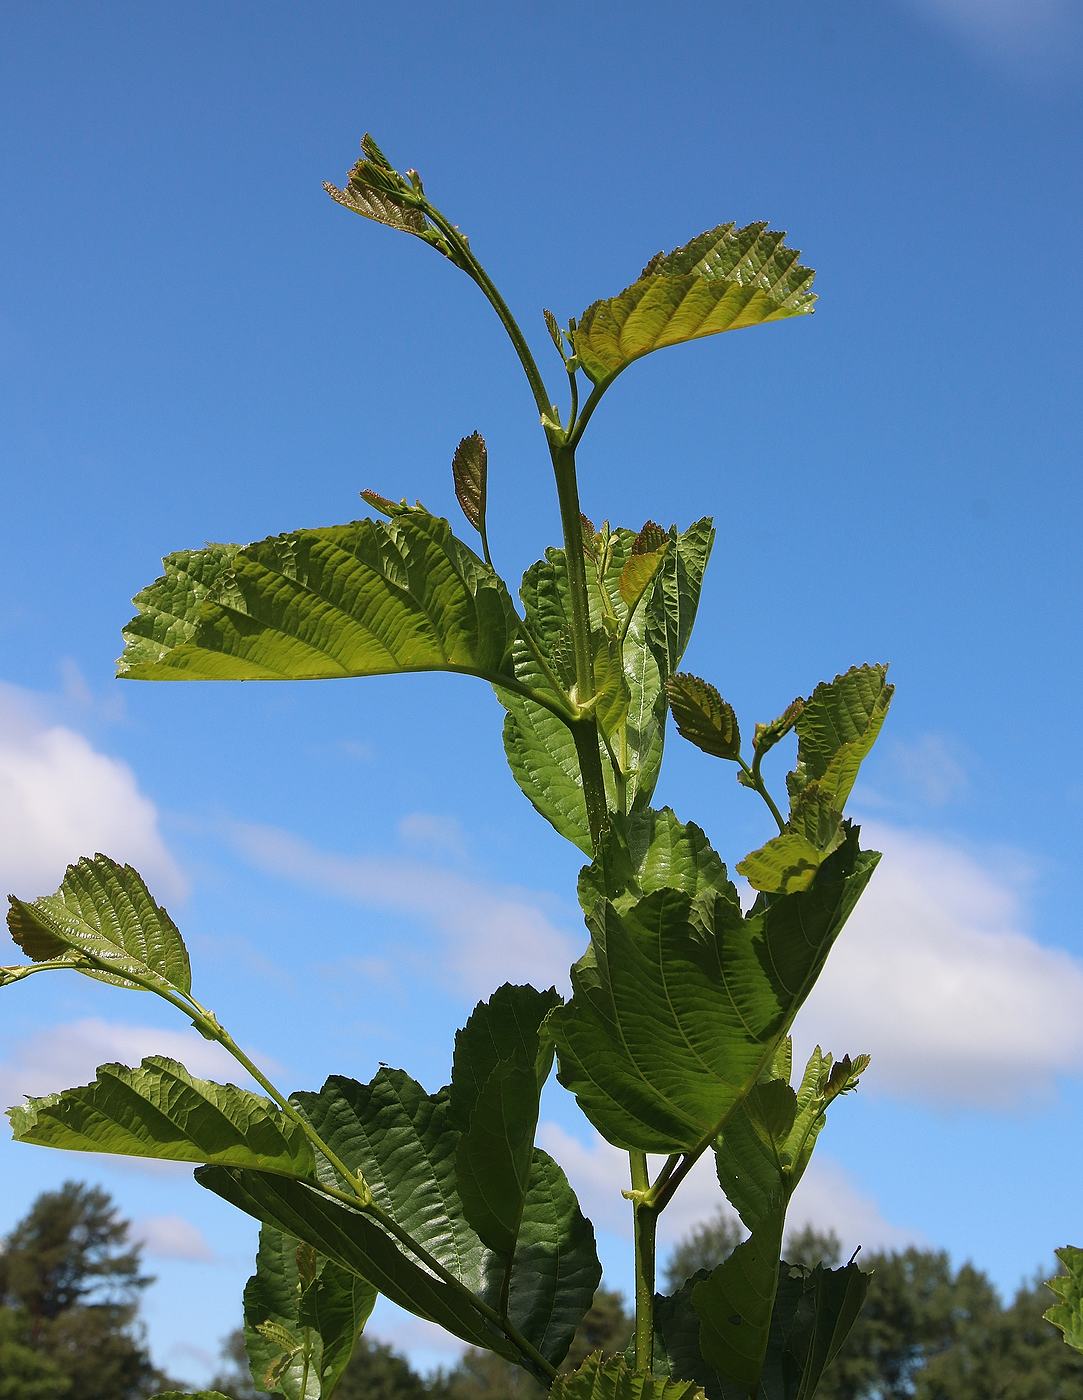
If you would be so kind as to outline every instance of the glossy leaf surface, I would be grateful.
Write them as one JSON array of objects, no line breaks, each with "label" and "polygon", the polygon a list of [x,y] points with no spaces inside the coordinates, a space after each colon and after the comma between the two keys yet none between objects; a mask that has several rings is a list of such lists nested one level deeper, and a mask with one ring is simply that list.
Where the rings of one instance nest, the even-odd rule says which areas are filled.
[{"label": "glossy leaf surface", "polygon": [[607,1140],[623,1148],[668,1154],[688,1150],[715,1133],[769,1064],[875,865],[876,854],[860,852],[852,830],[843,846],[823,864],[811,889],[792,895],[760,897],[745,916],[731,887],[705,909],[683,889],[660,888],[620,909],[610,902],[587,909],[592,944],[572,972],[574,995],[569,1003],[553,1012],[547,1024],[557,1048],[559,1080],[575,1094],[584,1112]]},{"label": "glossy leaf surface", "polygon": [[[628,604],[628,572],[640,535],[624,529],[608,531],[592,550],[587,566],[591,625],[595,649],[595,679],[602,696],[599,713],[626,781],[626,803],[633,811],[647,806],[660,770],[667,708],[663,684],[687,646],[714,533],[710,520],[703,519],[683,533],[667,532],[661,558],[653,561],[644,590]],[[578,758],[570,729],[561,720],[527,698],[497,690],[508,713],[504,731],[505,752],[516,781],[536,808],[561,834],[590,855],[590,837]],[[563,550],[552,549],[524,575],[521,591],[527,622],[565,688],[575,681],[572,644],[572,618]],[[524,643],[517,642],[514,653],[515,672],[521,681],[535,689],[545,684],[539,665]],[[599,753],[611,809],[620,809],[612,762],[603,744]],[[615,663],[618,651],[624,679],[622,683]]]},{"label": "glossy leaf surface", "polygon": [[[453,1105],[476,1098],[467,1131],[480,1110],[489,1141],[501,1088],[493,1047],[481,1050],[486,1035],[499,1038],[511,1065],[515,1054],[507,1019],[515,999],[501,1000],[487,1032],[479,1022],[465,1028],[474,1052],[463,1050],[459,1058],[460,1089],[429,1095],[402,1071],[381,1070],[368,1086],[334,1076],[318,1094],[297,1095],[296,1101],[321,1136],[349,1167],[362,1171],[378,1205],[466,1287],[499,1310],[506,1298],[511,1320],[554,1364],[563,1358],[578,1323],[589,1306],[600,1277],[592,1228],[582,1215],[564,1175],[545,1154],[533,1148],[509,1270],[510,1217],[522,1162],[526,1125],[518,1112],[509,1120],[506,1143],[492,1166],[481,1165],[479,1153],[462,1148],[463,1130]],[[469,1210],[504,1247],[503,1253],[487,1246],[469,1219],[459,1180],[466,1179]],[[529,1093],[535,1102],[547,1052],[541,1050]],[[485,1080],[471,1079],[465,1056],[475,1054]],[[477,1200],[488,1183],[495,1193],[486,1204]],[[498,1080],[484,1067],[489,1056]]]},{"label": "glossy leaf surface", "polygon": [[301,1177],[314,1174],[313,1152],[301,1128],[282,1114],[270,1101],[238,1087],[194,1078],[176,1061],[162,1057],[148,1057],[135,1070],[118,1064],[101,1065],[94,1083],[30,1101],[7,1110],[16,1140],[45,1146],[185,1162],[257,1167]]},{"label": "glossy leaf surface", "polygon": [[[7,923],[14,942],[34,961],[69,959],[88,975],[131,988],[135,986],[122,974],[131,973],[155,984],[188,993],[191,983],[189,960],[181,935],[166,910],[155,902],[141,876],[132,867],[118,864],[102,854],[70,865],[57,892],[30,902],[11,897]],[[103,971],[97,964],[102,962],[114,971]]]},{"label": "glossy leaf surface", "polygon": [[514,1361],[517,1354],[502,1335],[470,1303],[467,1298],[412,1257],[368,1215],[295,1180],[263,1172],[211,1166],[197,1170],[196,1181],[241,1210],[306,1243],[342,1267],[358,1274],[397,1305],[442,1327],[469,1344],[496,1352]]},{"label": "glossy leaf surface", "polygon": [[119,675],[136,679],[315,679],[429,670],[461,671],[491,677],[505,673],[518,623],[504,585],[492,570],[452,534],[448,521],[411,508],[386,523],[370,520],[276,536],[245,547],[216,545],[168,556],[165,575],[135,598],[140,612],[125,631],[127,645],[119,664]]},{"label": "glossy leaf surface", "polygon": [[574,337],[574,349],[587,376],[597,385],[608,385],[627,365],[653,350],[722,332],[811,312],[816,298],[810,291],[815,273],[799,264],[799,252],[785,247],[785,236],[758,222],[740,229],[729,223],[716,227],[670,253],[653,257],[638,280],[614,297],[595,302],[581,315]]}]

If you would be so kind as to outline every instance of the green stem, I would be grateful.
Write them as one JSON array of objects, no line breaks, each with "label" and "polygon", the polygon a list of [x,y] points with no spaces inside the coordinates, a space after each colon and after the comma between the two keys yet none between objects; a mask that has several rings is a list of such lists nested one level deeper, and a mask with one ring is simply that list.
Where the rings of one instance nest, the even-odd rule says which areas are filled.
[{"label": "green stem", "polygon": [[567,445],[574,451],[583,436],[587,425],[594,411],[601,399],[608,385],[602,386],[595,385],[588,396],[575,422],[570,426],[567,438]]},{"label": "green stem", "polygon": [[634,1151],[629,1153],[634,1218],[635,1272],[635,1369],[638,1374],[649,1375],[653,1373],[654,1310],[657,1210],[649,1200],[650,1185],[646,1154]]},{"label": "green stem", "polygon": [[422,206],[426,214],[453,246],[463,268],[486,296],[505,328],[523,368],[541,416],[548,419],[553,413],[554,408],[541,375],[525,337],[499,291],[473,253],[466,238],[449,220],[426,199]]},{"label": "green stem", "polygon": [[755,762],[751,768],[739,755],[737,761],[753,788],[761,797],[767,805],[779,828],[780,834],[786,830],[786,822],[770,794]]},{"label": "green stem", "polygon": [[305,1333],[305,1340],[303,1356],[303,1367],[300,1391],[300,1400],[307,1400],[307,1392],[311,1353],[311,1330],[306,1328]]}]

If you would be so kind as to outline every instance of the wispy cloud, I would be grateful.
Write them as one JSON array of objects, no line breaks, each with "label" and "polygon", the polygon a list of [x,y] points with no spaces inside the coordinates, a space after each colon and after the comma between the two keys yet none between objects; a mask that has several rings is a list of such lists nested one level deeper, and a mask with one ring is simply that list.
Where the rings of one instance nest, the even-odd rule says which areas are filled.
[{"label": "wispy cloud", "polygon": [[[823,1231],[835,1231],[847,1253],[860,1244],[866,1248],[895,1248],[921,1240],[920,1232],[894,1224],[883,1215],[877,1202],[835,1161],[821,1151],[816,1154],[795,1195],[788,1217],[788,1227],[794,1231],[810,1224]],[[592,1132],[587,1141],[552,1122],[543,1122],[539,1129],[539,1142],[563,1166],[586,1214],[602,1229],[631,1238],[632,1228],[630,1208],[619,1192],[627,1183],[627,1155]],[[714,1216],[720,1207],[728,1208],[715,1174],[713,1156],[709,1152],[700,1159],[670,1203],[663,1218],[666,1234],[659,1247],[670,1249],[697,1224]]]},{"label": "wispy cloud", "polygon": [[132,769],[122,761],[99,751],[77,730],[51,721],[39,697],[0,683],[0,888],[30,898],[54,889],[68,864],[79,857],[100,851],[138,867],[161,899],[176,900],[184,895],[187,882],[161,837],[156,806],[141,790]]},{"label": "wispy cloud", "polygon": [[193,1223],[178,1215],[167,1214],[145,1217],[134,1223],[132,1230],[133,1238],[142,1244],[147,1253],[153,1257],[163,1259],[199,1262],[213,1262],[217,1256],[202,1231]]},{"label": "wispy cloud", "polygon": [[[444,953],[434,975],[452,975],[469,995],[488,995],[496,984],[505,980],[566,986],[569,966],[578,953],[576,942],[545,913],[553,898],[516,886],[491,883],[469,877],[445,863],[393,856],[325,852],[281,829],[237,822],[226,831],[237,853],[259,870],[370,909],[415,918],[444,942]],[[382,958],[384,947],[376,940],[361,956]]]},{"label": "wispy cloud", "polygon": [[883,850],[884,857],[797,1022],[796,1038],[807,1048],[816,1040],[835,1052],[871,1052],[874,1063],[864,1082],[866,1093],[886,1092],[945,1104],[1000,1108],[1022,1107],[1051,1094],[1058,1074],[1083,1074],[1083,961],[1064,950],[1040,944],[1029,933],[1026,906],[1030,880],[1024,862],[998,851],[978,855],[943,839],[882,823],[865,823],[862,843]]},{"label": "wispy cloud", "polygon": [[1033,70],[1037,62],[1058,67],[1069,61],[1071,45],[1066,44],[1067,38],[1080,36],[1078,0],[906,0],[981,56],[993,59],[1005,66]]},{"label": "wispy cloud", "polygon": [[[0,1108],[20,1102],[23,1097],[35,1097],[91,1082],[99,1064],[117,1062],[134,1067],[147,1055],[161,1055],[179,1060],[194,1076],[232,1082],[255,1088],[240,1065],[222,1047],[201,1037],[194,1029],[169,1029],[156,1026],[126,1024],[97,1018],[88,1018],[39,1030],[16,1044],[8,1060],[0,1062]],[[252,1052],[271,1074],[278,1071],[273,1061],[262,1052]]]}]

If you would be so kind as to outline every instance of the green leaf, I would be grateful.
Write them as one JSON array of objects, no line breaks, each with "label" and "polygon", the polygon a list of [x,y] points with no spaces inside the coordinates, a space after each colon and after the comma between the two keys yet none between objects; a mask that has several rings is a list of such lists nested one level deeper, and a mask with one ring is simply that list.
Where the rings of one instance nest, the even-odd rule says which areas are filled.
[{"label": "green leaf", "polygon": [[483,1242],[505,1259],[507,1269],[511,1267],[530,1178],[541,1091],[552,1065],[552,1044],[541,1041],[540,1026],[551,1008],[561,1002],[555,989],[543,994],[533,988],[504,985],[486,1002],[480,1003],[456,1038],[450,1097],[451,1113],[461,1131],[456,1160],[457,1178],[464,1214]]},{"label": "green leaf", "polygon": [[358,1275],[399,1306],[442,1327],[469,1344],[491,1350],[513,1361],[518,1355],[505,1339],[458,1291],[410,1257],[370,1216],[322,1193],[304,1183],[264,1172],[211,1166],[196,1170],[196,1181],[241,1210],[305,1242],[343,1268]]},{"label": "green leaf", "polygon": [[230,1398],[217,1391],[183,1392],[172,1390],[170,1391],[157,1393],[151,1400],[230,1400]]},{"label": "green leaf", "polygon": [[796,723],[798,738],[798,766],[791,782],[791,793],[804,790],[812,782],[840,813],[854,784],[861,763],[871,749],[880,731],[895,689],[886,680],[887,667],[883,665],[864,665],[854,667],[830,682],[820,684],[805,703]]},{"label": "green leaf", "polygon": [[569,1375],[558,1377],[550,1392],[551,1400],[704,1400],[704,1391],[695,1383],[636,1374],[622,1358],[603,1359],[600,1353],[588,1358],[578,1370]]},{"label": "green leaf", "polygon": [[594,635],[593,672],[596,698],[595,717],[604,734],[616,736],[627,718],[631,697],[630,686],[624,670],[623,646],[619,638],[603,628]]},{"label": "green leaf", "polygon": [[626,816],[616,813],[592,863],[582,869],[579,879],[579,900],[589,919],[597,906],[609,899],[620,912],[625,912],[644,896],[665,889],[684,892],[691,898],[693,909],[702,910],[702,921],[708,921],[717,898],[728,899],[739,913],[739,902],[725,866],[710,845],[705,833],[693,823],[681,824],[671,809],[649,809]]},{"label": "green leaf", "polygon": [[[664,683],[687,643],[713,538],[712,522],[702,519],[681,534],[674,529],[663,535],[665,550],[642,599],[629,606],[620,584],[633,557],[641,557],[644,543],[656,545],[658,527],[651,533],[608,529],[600,534],[587,571],[592,632],[597,636],[624,634],[622,653],[628,708],[617,691],[610,653],[598,678],[613,709],[606,708],[606,717],[617,722],[610,738],[626,775],[627,803],[633,811],[647,806],[660,769],[666,714]],[[505,751],[514,777],[537,810],[565,837],[590,855],[591,843],[578,758],[569,726],[529,699],[500,689],[497,694],[508,712],[504,730]],[[524,575],[521,593],[528,625],[545,651],[552,668],[569,689],[574,682],[571,611],[564,551],[552,549]],[[544,676],[526,645],[520,641],[514,648],[514,668],[519,681],[536,689],[545,684]],[[611,810],[619,807],[613,770],[607,751],[600,746],[601,763]]]},{"label": "green leaf", "polygon": [[456,497],[466,519],[484,539],[486,531],[487,453],[485,441],[481,434],[477,431],[461,439],[454,453],[452,466]]},{"label": "green leaf", "polygon": [[[81,971],[98,979],[134,989],[135,985],[124,974],[134,974],[157,985],[189,993],[191,984],[189,958],[179,932],[164,908],[156,904],[141,876],[131,866],[121,865],[100,854],[69,866],[57,892],[28,903],[11,896],[8,923],[13,940],[34,962],[68,959]],[[113,970],[107,971],[86,962],[91,957]]]},{"label": "green leaf", "polygon": [[194,1078],[176,1061],[162,1057],[148,1057],[135,1070],[118,1064],[101,1065],[92,1084],[36,1099],[7,1110],[16,1140],[37,1145],[176,1161],[258,1167],[300,1177],[311,1176],[314,1170],[313,1152],[303,1131],[264,1098],[237,1087]]},{"label": "green leaf", "polygon": [[346,188],[340,189],[329,182],[324,182],[324,189],[335,201],[356,214],[418,237],[434,246],[446,256],[451,257],[451,251],[444,236],[432,225],[421,207],[419,180],[415,183],[397,172],[370,136],[366,134],[361,143],[364,156],[348,172]]},{"label": "green leaf", "polygon": [[761,896],[745,916],[729,891],[704,911],[685,890],[658,889],[621,910],[609,903],[588,908],[591,947],[572,970],[572,1001],[552,1012],[547,1025],[558,1051],[558,1076],[602,1135],[617,1147],[667,1154],[690,1150],[721,1130],[728,1116],[764,1071],[821,969],[831,947],[879,858],[859,851],[853,829],[842,847],[824,863],[812,887],[795,895]]},{"label": "green leaf", "polygon": [[137,679],[309,679],[429,670],[461,671],[491,678],[506,673],[518,621],[504,585],[492,569],[452,535],[448,522],[413,508],[387,523],[369,520],[276,536],[246,547],[216,545],[167,557],[165,575],[135,598],[140,612],[125,631],[127,646],[119,664],[119,675]]},{"label": "green leaf", "polygon": [[[502,1083],[493,1084],[485,1066],[513,1065],[516,1053],[508,1017],[532,1004],[513,993],[497,997],[497,1006],[463,1031],[468,1040],[457,1056],[459,1086],[432,1096],[401,1071],[381,1070],[369,1085],[333,1076],[319,1093],[297,1095],[296,1102],[328,1145],[350,1168],[361,1169],[378,1205],[466,1287],[499,1309],[506,1297],[512,1322],[555,1364],[563,1358],[577,1326],[590,1305],[600,1277],[592,1229],[581,1213],[564,1175],[544,1153],[533,1149],[512,1260],[487,1246],[472,1223],[458,1183],[465,1173],[470,1213],[507,1246],[510,1229],[509,1202],[521,1164],[527,1125],[520,1116],[508,1124],[507,1156],[485,1169],[477,1149],[494,1130],[491,1113],[507,1104]],[[462,1114],[469,1112],[468,1129],[480,1112],[478,1143],[462,1151]],[[531,1071],[535,1086],[547,1071],[547,1050],[539,1048]],[[483,1215],[477,1195],[487,1185],[500,1192]],[[528,1015],[540,1017],[541,1002],[535,1000]],[[372,1274],[364,1274],[384,1292],[388,1289]],[[529,1023],[519,1033],[530,1037]]]},{"label": "green leaf", "polygon": [[[255,1270],[244,1291],[245,1340],[253,1377],[261,1388],[278,1390],[289,1400],[329,1400],[351,1357],[355,1343],[378,1296],[370,1283],[316,1254],[314,1276],[306,1277],[304,1253],[315,1253],[270,1225],[262,1226]],[[302,1389],[307,1360],[308,1382]]]},{"label": "green leaf", "polygon": [[[730,1117],[715,1150],[719,1181],[751,1235],[691,1291],[692,1303],[701,1325],[699,1346],[704,1359],[717,1373],[751,1389],[759,1381],[767,1353],[780,1266],[780,1255],[788,1205],[810,1159],[830,1102],[855,1087],[869,1057],[845,1058],[836,1065],[816,1047],[796,1092],[786,1080],[770,1077],[755,1085]],[[792,1052],[788,1044],[767,1073],[773,1074],[781,1062],[788,1067]]]},{"label": "green leaf", "polygon": [[811,1400],[824,1370],[839,1352],[864,1302],[870,1276],[853,1264],[831,1271],[819,1265],[813,1270],[782,1262],[763,1368],[754,1391],[747,1383],[721,1374],[704,1358],[700,1348],[700,1323],[691,1300],[708,1276],[703,1269],[691,1277],[676,1294],[655,1300],[655,1319],[663,1350],[673,1375],[691,1376],[703,1387],[707,1400],[762,1400]]},{"label": "green leaf", "polygon": [[676,674],[667,681],[666,688],[669,703],[678,732],[706,753],[725,759],[735,760],[740,757],[740,733],[734,710],[713,685],[697,677],[687,674]]},{"label": "green leaf", "polygon": [[574,337],[574,349],[587,376],[598,386],[608,385],[628,364],[655,349],[730,330],[812,312],[816,298],[810,291],[814,273],[798,263],[799,253],[784,246],[784,234],[770,231],[764,222],[738,229],[730,223],[718,226],[668,254],[658,254],[647,264],[638,280],[615,297],[595,302],[581,315]]},{"label": "green leaf", "polygon": [[1046,1285],[1061,1300],[1044,1312],[1044,1318],[1063,1332],[1066,1343],[1079,1351],[1083,1352],[1083,1249],[1071,1245],[1056,1250],[1057,1257],[1064,1267],[1065,1272],[1048,1281]]},{"label": "green leaf", "polygon": [[786,778],[792,804],[786,830],[743,859],[736,868],[757,891],[790,892],[808,888],[821,864],[843,839],[842,813],[860,766],[880,731],[894,688],[886,682],[885,666],[861,666],[818,686],[809,700],[795,701],[775,724],[757,727],[757,747],[765,753],[789,727],[796,726],[798,737],[798,766]]},{"label": "green leaf", "polygon": [[807,889],[812,883],[825,857],[824,853],[799,832],[784,832],[742,859],[735,867],[737,872],[745,877],[754,889],[761,891],[792,893]]}]

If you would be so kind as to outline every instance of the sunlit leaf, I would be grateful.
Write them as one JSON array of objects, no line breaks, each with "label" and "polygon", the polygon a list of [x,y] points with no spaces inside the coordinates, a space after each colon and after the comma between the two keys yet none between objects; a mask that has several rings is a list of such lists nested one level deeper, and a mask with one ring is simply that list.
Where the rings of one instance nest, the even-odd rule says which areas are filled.
[{"label": "sunlit leaf", "polygon": [[[141,876],[131,866],[121,865],[100,854],[69,866],[57,892],[30,902],[11,897],[7,923],[13,940],[33,961],[69,960],[88,975],[130,988],[135,986],[124,974],[133,974],[160,987],[190,992],[191,980],[189,958],[180,934],[166,910],[155,902]],[[19,972],[12,968],[10,980],[16,980]]]},{"label": "sunlit leaf", "polygon": [[589,949],[572,971],[572,1001],[552,1012],[547,1025],[557,1047],[559,1080],[575,1094],[583,1111],[608,1141],[623,1148],[668,1154],[692,1149],[707,1136],[715,1134],[769,1064],[877,861],[876,854],[859,852],[854,831],[824,864],[811,888],[798,894],[760,897],[744,916],[733,893],[722,894],[707,910],[684,890],[658,889],[624,908],[588,902]]},{"label": "sunlit leaf", "polygon": [[432,224],[420,206],[417,188],[412,181],[397,172],[372,138],[366,134],[362,141],[363,157],[349,170],[345,188],[341,189],[326,181],[323,188],[335,201],[356,214],[419,237],[449,257],[453,255],[444,235]]},{"label": "sunlit leaf", "polygon": [[[664,556],[654,569],[645,594],[632,611],[621,590],[621,580],[637,546],[647,537],[622,529],[608,531],[602,551],[588,562],[588,586],[592,629],[595,635],[627,628],[622,647],[624,676],[628,695],[627,709],[612,735],[613,746],[626,776],[627,805],[634,811],[647,806],[660,770],[666,716],[665,679],[678,662],[688,639],[713,538],[711,521],[704,519],[682,532],[664,532]],[[591,847],[580,769],[572,734],[566,725],[532,701],[505,691],[497,691],[508,713],[504,731],[505,749],[514,777],[535,807],[564,836],[589,855]],[[563,551],[552,549],[524,575],[521,593],[528,624],[546,652],[552,667],[568,687],[574,682],[571,611]],[[524,642],[515,644],[514,661],[517,677],[535,689],[544,682],[540,669]],[[604,746],[599,752],[611,810],[619,807],[613,769]]]},{"label": "sunlit leaf", "polygon": [[119,675],[137,679],[308,679],[430,670],[462,671],[492,678],[506,672],[518,623],[505,587],[494,572],[452,534],[447,521],[412,508],[387,523],[369,520],[277,536],[246,547],[216,545],[167,557],[165,575],[135,598],[140,612],[125,631],[127,646],[119,664]]},{"label": "sunlit leaf", "polygon": [[1064,1268],[1065,1272],[1048,1281],[1046,1285],[1060,1300],[1045,1312],[1044,1317],[1063,1332],[1066,1343],[1079,1351],[1083,1352],[1083,1249],[1071,1245],[1056,1250],[1056,1254]]},{"label": "sunlit leaf", "polygon": [[668,254],[658,254],[646,265],[639,279],[615,297],[594,302],[579,319],[573,345],[586,374],[597,385],[608,385],[628,364],[655,349],[730,330],[811,312],[816,298],[810,290],[815,273],[799,264],[799,253],[784,246],[785,234],[770,231],[764,222],[740,228],[730,223],[718,226]]},{"label": "sunlit leaf", "polygon": [[257,1167],[300,1177],[311,1176],[315,1168],[312,1150],[301,1128],[266,1099],[238,1087],[194,1078],[176,1061],[162,1057],[148,1057],[135,1069],[115,1064],[102,1065],[93,1084],[38,1098],[7,1110],[17,1141],[58,1148],[187,1162]]}]

